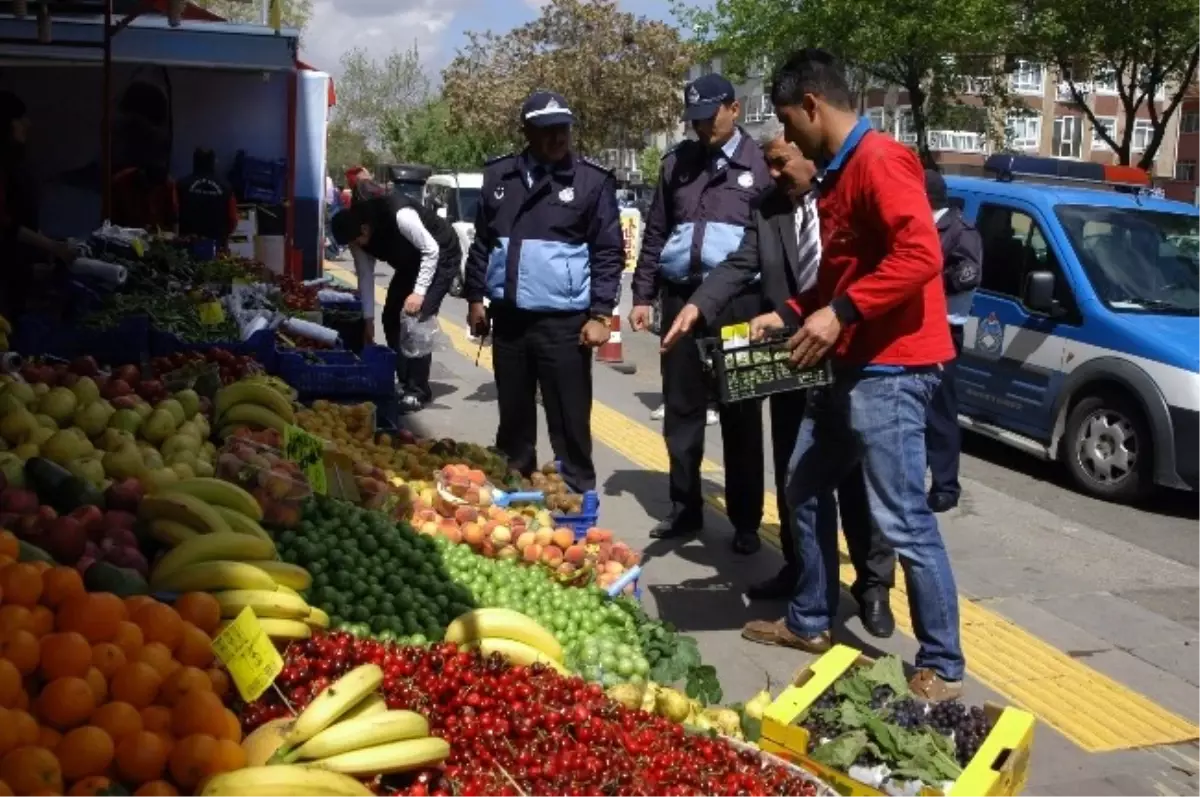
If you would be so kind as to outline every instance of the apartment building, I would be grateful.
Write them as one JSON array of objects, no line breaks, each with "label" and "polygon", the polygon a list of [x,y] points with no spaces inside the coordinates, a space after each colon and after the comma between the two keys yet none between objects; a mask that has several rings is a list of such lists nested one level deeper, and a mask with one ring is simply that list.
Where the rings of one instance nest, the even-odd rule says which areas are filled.
[{"label": "apartment building", "polygon": [[1200,88],[1193,82],[1177,111],[1179,125],[1174,158],[1174,174],[1172,179],[1161,184],[1168,196],[1173,199],[1200,204],[1200,189],[1198,189],[1198,164],[1200,164]]}]

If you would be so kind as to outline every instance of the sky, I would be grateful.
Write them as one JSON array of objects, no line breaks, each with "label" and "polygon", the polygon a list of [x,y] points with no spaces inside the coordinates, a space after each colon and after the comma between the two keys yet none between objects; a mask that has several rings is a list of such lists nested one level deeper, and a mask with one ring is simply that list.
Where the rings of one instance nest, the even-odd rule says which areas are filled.
[{"label": "sky", "polygon": [[[466,44],[468,31],[504,32],[535,19],[544,0],[314,0],[312,17],[305,31],[301,46],[303,60],[316,68],[337,75],[340,53],[357,46],[379,60],[395,49],[406,49],[415,43],[432,76],[438,75],[454,56],[456,50]],[[622,9],[651,18],[673,22],[669,0],[619,0]]]}]

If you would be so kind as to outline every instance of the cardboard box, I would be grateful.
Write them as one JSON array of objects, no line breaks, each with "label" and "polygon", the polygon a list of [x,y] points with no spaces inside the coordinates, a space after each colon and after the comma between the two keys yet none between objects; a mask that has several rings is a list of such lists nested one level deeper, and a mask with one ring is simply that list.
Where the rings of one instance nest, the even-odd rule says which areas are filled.
[{"label": "cardboard box", "polygon": [[[792,722],[849,669],[856,664],[870,663],[871,659],[860,652],[845,645],[836,645],[819,659],[798,673],[789,687],[764,711],[761,744],[762,749],[794,762],[811,771],[844,795],[871,797],[883,794],[880,790],[852,778],[846,773],[830,769],[808,757],[808,732]],[[946,793],[947,797],[966,797],[971,794],[989,797],[1007,797],[1022,793],[1028,778],[1029,761],[1036,718],[1026,711],[985,702],[984,709],[994,726],[963,772]],[[939,791],[927,788],[921,795],[938,795]]]}]

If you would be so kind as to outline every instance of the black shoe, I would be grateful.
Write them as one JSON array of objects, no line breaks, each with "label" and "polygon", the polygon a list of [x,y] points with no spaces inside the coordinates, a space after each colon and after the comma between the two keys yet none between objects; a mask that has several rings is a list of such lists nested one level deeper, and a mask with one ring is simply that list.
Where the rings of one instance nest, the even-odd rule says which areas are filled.
[{"label": "black shoe", "polygon": [[959,496],[950,493],[932,492],[927,496],[927,503],[932,512],[937,513],[944,513],[958,506]]},{"label": "black shoe", "polygon": [[676,515],[659,522],[651,531],[649,536],[653,539],[668,539],[686,536],[692,536],[698,533],[702,528],[702,520],[698,517],[687,515]]},{"label": "black shoe", "polygon": [[886,594],[885,597],[860,600],[859,617],[865,630],[870,634],[878,638],[889,638],[895,631],[895,620]]},{"label": "black shoe", "polygon": [[732,548],[735,553],[746,555],[750,555],[756,553],[761,547],[761,541],[757,533],[751,532],[741,533],[739,532],[734,534],[732,542]]},{"label": "black shoe", "polygon": [[794,595],[797,579],[797,575],[786,567],[771,578],[747,588],[746,595],[751,600],[788,600]]},{"label": "black shoe", "polygon": [[418,412],[423,408],[423,403],[416,395],[410,394],[404,394],[399,397],[398,401],[400,412],[408,414]]}]

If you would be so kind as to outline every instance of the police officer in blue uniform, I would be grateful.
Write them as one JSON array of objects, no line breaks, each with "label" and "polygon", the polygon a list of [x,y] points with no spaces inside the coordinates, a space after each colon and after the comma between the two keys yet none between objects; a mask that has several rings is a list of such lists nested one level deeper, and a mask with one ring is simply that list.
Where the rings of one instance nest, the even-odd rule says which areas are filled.
[{"label": "police officer in blue uniform", "polygon": [[528,477],[537,467],[536,392],[540,389],[550,440],[568,487],[579,492],[595,488],[590,424],[593,350],[609,340],[612,309],[617,303],[625,256],[613,173],[571,151],[571,127],[575,119],[565,99],[555,92],[537,91],[525,101],[520,111],[527,147],[521,152],[492,160],[486,165],[480,202],[464,275],[464,296],[469,303],[468,324],[475,335],[493,335],[493,361],[500,417],[496,443],[514,468]]},{"label": "police officer in blue uniform", "polygon": [[[666,331],[708,273],[737,248],[752,217],[752,203],[770,186],[770,175],[761,147],[736,124],[740,109],[730,82],[719,74],[708,74],[685,86],[685,121],[690,123],[698,139],[684,141],[665,155],[632,283],[634,307],[629,320],[635,331],[649,328],[652,302],[662,289],[662,330]],[[665,411],[663,431],[670,462],[671,514],[650,532],[652,537],[663,538],[696,533],[703,525],[700,468],[704,452],[705,419],[710,390],[692,334],[660,355]],[[734,529],[734,551],[747,554],[759,550],[764,488],[762,402],[746,401],[720,407],[727,512]],[[757,281],[732,299],[712,324],[695,330],[695,337],[715,336],[723,325],[748,321],[763,311],[761,288]]]}]

